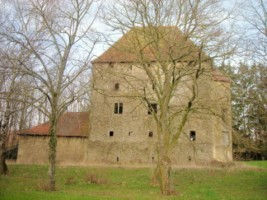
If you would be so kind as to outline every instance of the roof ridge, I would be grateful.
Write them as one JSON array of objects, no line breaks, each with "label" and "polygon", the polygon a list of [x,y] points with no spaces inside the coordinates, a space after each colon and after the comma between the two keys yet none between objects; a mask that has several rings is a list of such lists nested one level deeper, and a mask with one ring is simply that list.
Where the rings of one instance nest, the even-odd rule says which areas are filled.
[{"label": "roof ridge", "polygon": [[[156,61],[163,58],[166,60],[174,61],[172,60],[181,61],[191,61],[195,60],[199,58],[199,50],[198,46],[194,44],[192,40],[185,36],[181,30],[176,26],[151,26],[141,27],[135,26],[127,32],[97,58],[92,61],[92,63],[125,63],[127,62],[136,63],[141,61],[141,56],[138,55],[138,53],[142,53],[142,58],[147,62],[151,62]],[[160,47],[159,51],[153,45],[157,43]],[[165,34],[160,37],[159,38],[159,34],[156,34],[158,31]],[[209,58],[203,51],[203,59]],[[151,32],[147,31],[151,28]],[[161,55],[160,58],[157,56]]]}]

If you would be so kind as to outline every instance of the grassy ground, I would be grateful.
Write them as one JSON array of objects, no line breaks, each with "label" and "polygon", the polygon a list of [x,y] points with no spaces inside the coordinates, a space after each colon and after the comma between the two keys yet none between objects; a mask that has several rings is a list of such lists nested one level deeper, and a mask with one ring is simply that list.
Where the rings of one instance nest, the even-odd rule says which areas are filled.
[{"label": "grassy ground", "polygon": [[130,199],[134,200],[143,199],[167,199],[190,200],[257,200],[267,200],[267,168],[267,162],[250,162],[249,165],[264,167],[262,168],[255,168],[239,169],[235,168],[223,169],[178,169],[173,172],[172,176],[175,187],[178,194],[174,196],[164,197],[159,194],[159,187],[150,185],[150,178],[152,173],[151,169],[135,169],[113,168],[101,168],[75,167],[59,167],[57,170],[57,192],[46,192],[48,182],[47,177],[47,166],[9,165],[10,172],[9,175],[0,177],[0,200],[75,200],[86,199]]},{"label": "grassy ground", "polygon": [[243,162],[246,164],[250,166],[253,166],[262,168],[266,168],[267,170],[267,161],[249,161],[247,162]]}]

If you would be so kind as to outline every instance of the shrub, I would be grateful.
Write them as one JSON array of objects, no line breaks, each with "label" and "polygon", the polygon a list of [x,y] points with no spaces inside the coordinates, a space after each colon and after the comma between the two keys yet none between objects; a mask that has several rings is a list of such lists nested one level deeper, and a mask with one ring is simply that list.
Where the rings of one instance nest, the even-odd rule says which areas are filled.
[{"label": "shrub", "polygon": [[104,178],[96,174],[92,173],[88,174],[85,176],[85,181],[86,183],[97,184],[107,184],[107,180]]},{"label": "shrub", "polygon": [[76,184],[76,181],[74,177],[70,177],[66,179],[65,184],[66,185],[72,185]]}]

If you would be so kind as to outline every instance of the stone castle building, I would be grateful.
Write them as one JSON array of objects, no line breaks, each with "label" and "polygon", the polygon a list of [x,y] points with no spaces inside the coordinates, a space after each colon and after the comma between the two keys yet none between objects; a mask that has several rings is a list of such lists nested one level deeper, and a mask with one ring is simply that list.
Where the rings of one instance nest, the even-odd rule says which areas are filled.
[{"label": "stone castle building", "polygon": [[[105,164],[146,165],[153,164],[157,159],[156,147],[157,143],[157,126],[153,115],[160,115],[159,106],[155,92],[160,87],[161,77],[154,84],[147,76],[144,66],[161,74],[158,63],[158,57],[150,46],[143,48],[141,58],[136,51],[136,39],[143,41],[147,40],[144,29],[136,28],[131,30],[99,57],[93,61],[93,76],[90,114],[87,128],[76,127],[75,129],[69,128],[67,136],[62,129],[58,138],[58,163],[67,164]],[[173,165],[186,165],[190,163],[206,163],[214,160],[227,162],[232,160],[231,111],[230,80],[214,69],[209,58],[203,53],[199,54],[195,45],[191,42],[184,39],[181,33],[177,28],[169,27],[162,27],[158,29],[163,33],[160,44],[162,51],[160,55],[165,57],[164,62],[170,62],[171,58],[180,58],[175,60],[175,67],[180,68],[184,66],[188,66],[201,56],[201,64],[204,72],[197,82],[197,97],[193,104],[195,110],[190,116],[180,136],[171,153],[171,160]],[[23,163],[46,162],[44,154],[41,159],[33,158],[30,162],[27,156],[27,146],[31,146],[31,141],[35,140],[35,147],[47,144],[48,136],[42,133],[36,134],[30,129],[20,134],[20,140],[18,158],[18,162]],[[168,109],[170,113],[182,108],[182,106],[187,105],[192,93],[190,70],[185,70],[188,74],[184,76],[180,85],[174,92]],[[172,119],[178,122],[169,128],[176,130],[181,119],[179,114]],[[75,127],[81,120],[84,127],[84,119],[88,117],[88,112],[86,116],[79,115]],[[191,69],[195,69],[194,64]],[[37,151],[42,151],[40,147]],[[67,151],[68,155],[64,156]]]}]

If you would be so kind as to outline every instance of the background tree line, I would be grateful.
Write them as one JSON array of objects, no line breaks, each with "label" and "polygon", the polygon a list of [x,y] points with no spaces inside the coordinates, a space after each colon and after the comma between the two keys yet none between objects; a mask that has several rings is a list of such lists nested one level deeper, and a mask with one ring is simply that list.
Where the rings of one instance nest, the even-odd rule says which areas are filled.
[{"label": "background tree line", "polygon": [[232,106],[233,128],[233,146],[236,159],[266,159],[267,155],[267,22],[267,1],[263,0],[251,1],[249,0],[244,2],[244,3],[235,19],[237,31],[241,36],[237,42],[239,43],[238,48],[232,56],[232,61],[226,64],[222,64],[219,68],[231,77],[232,81]]}]

